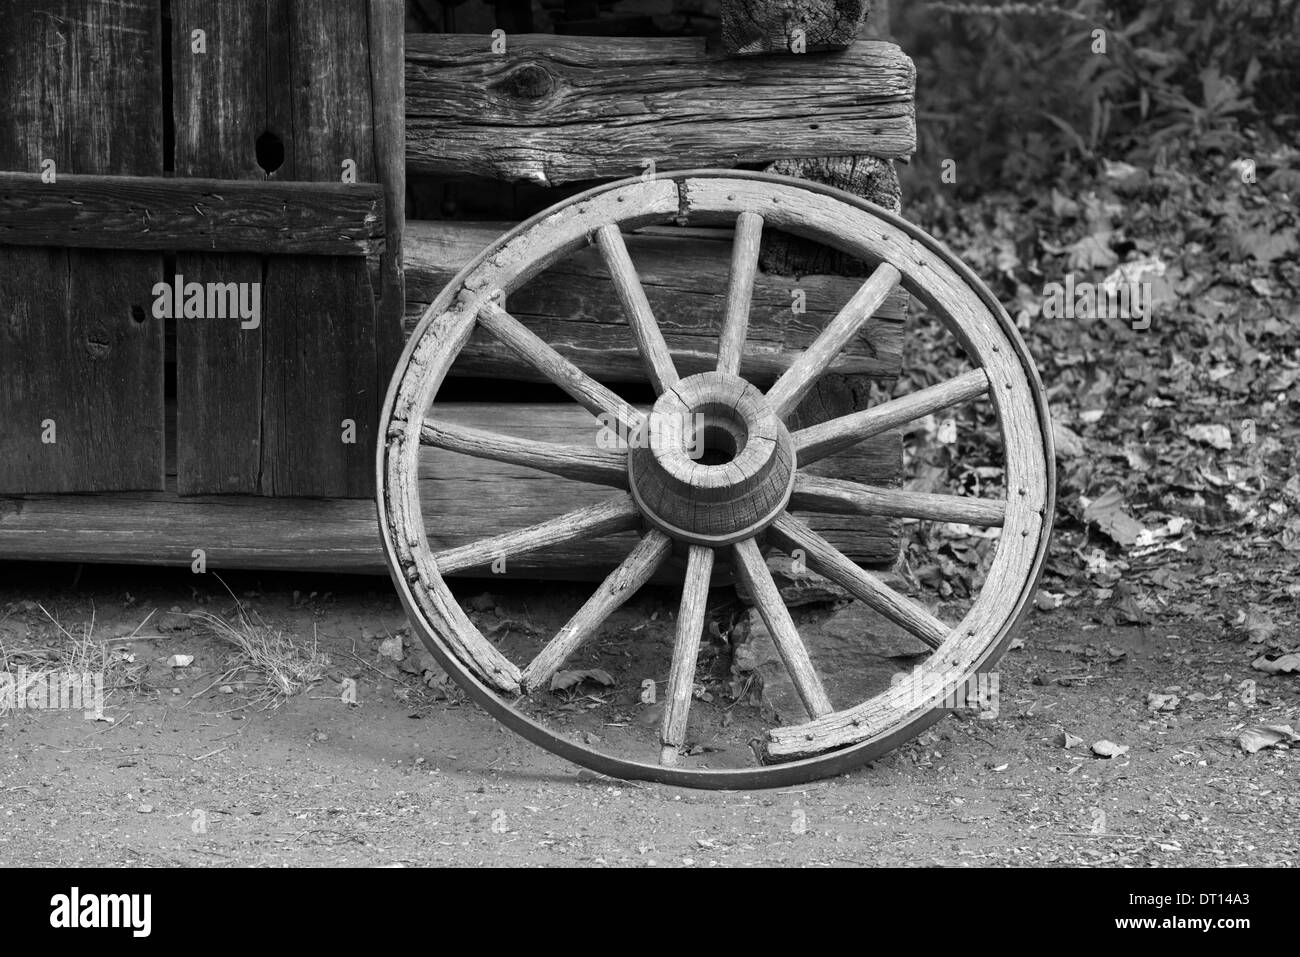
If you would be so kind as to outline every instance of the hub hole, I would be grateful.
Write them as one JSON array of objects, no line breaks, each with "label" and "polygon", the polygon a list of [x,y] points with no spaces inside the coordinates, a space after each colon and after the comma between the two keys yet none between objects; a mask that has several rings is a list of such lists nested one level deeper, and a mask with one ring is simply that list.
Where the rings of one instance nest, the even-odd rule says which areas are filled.
[{"label": "hub hole", "polygon": [[703,431],[703,447],[698,461],[702,464],[710,466],[719,466],[724,465],[734,460],[738,453],[736,437],[727,429],[717,425],[706,425]]},{"label": "hub hole", "polygon": [[689,451],[694,460],[705,466],[721,466],[729,463],[738,457],[746,445],[748,434],[746,425],[730,406],[709,404],[695,410],[695,414],[698,429],[696,443]]}]

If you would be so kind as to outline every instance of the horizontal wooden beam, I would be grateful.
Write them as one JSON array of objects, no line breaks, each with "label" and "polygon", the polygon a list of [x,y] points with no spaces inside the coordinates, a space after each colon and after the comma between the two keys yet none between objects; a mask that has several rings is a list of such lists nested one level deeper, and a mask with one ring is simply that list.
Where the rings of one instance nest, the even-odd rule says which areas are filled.
[{"label": "horizontal wooden beam", "polygon": [[[679,374],[686,375],[714,368],[731,260],[731,231],[669,228],[628,235],[625,242],[660,323]],[[588,247],[551,268],[508,297],[508,310],[591,376],[607,382],[645,382],[646,372],[611,280],[598,252]],[[761,386],[769,385],[784,372],[857,290],[861,280],[836,276],[786,277],[759,273],[754,284],[743,374]],[[507,223],[483,223],[408,221],[404,243],[409,334],[423,309],[464,265],[512,226]],[[898,289],[830,367],[830,372],[888,378],[899,375],[908,296]],[[490,336],[474,336],[451,367],[452,376],[485,376],[537,380],[538,373]]]},{"label": "horizontal wooden beam", "polygon": [[[0,497],[0,559],[190,565],[196,548],[203,548],[209,569],[244,568],[382,573],[385,569],[374,502],[366,500],[281,498],[246,496],[178,496],[173,475],[165,492]],[[426,528],[433,550],[459,547],[497,533],[534,525],[588,504],[625,494],[619,490],[572,481],[525,468],[426,447],[420,461],[420,489]],[[435,405],[436,420],[544,441],[595,444],[597,420],[576,406],[465,403]],[[510,561],[508,576],[599,581],[626,556],[638,539],[633,532],[551,547]],[[897,557],[899,524],[888,519],[832,515],[804,517],[808,524],[857,562],[890,563]],[[829,475],[890,483],[901,469],[901,437],[891,432],[817,465]],[[668,568],[660,580],[680,580],[680,570]],[[491,577],[490,569],[465,569],[465,575]]]},{"label": "horizontal wooden beam", "polygon": [[38,174],[0,172],[0,244],[139,250],[160,250],[344,256],[369,256],[382,250],[384,233],[384,196],[380,184],[358,184],[59,174],[55,183],[44,183]]},{"label": "horizontal wooden beam", "polygon": [[447,34],[412,34],[406,43],[407,170],[449,176],[475,175],[547,185],[643,173],[648,158],[660,169],[726,167],[795,157],[870,154],[893,159],[910,155],[916,146],[913,63],[895,44],[863,40],[836,54],[734,60],[706,52],[703,38],[663,39],[523,35],[505,37],[505,52],[494,52],[490,37]]}]

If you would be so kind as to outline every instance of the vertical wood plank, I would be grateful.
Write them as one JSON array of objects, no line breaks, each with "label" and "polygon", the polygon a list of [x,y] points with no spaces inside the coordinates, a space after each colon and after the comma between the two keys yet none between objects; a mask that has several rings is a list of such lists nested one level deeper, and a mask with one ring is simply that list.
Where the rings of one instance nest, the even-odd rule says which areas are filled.
[{"label": "vertical wood plank", "polygon": [[[267,41],[263,0],[172,0],[172,57],[176,176],[263,180],[266,175],[258,163],[257,140],[267,129],[266,86]],[[177,485],[180,495],[254,493],[258,490],[261,464],[263,329],[243,329],[238,319],[176,319],[177,361]],[[263,261],[261,256],[181,253],[176,258],[176,271],[186,282],[263,283]],[[203,30],[205,53],[192,49],[196,30]]]},{"label": "vertical wood plank", "polygon": [[[261,328],[245,331],[233,320],[179,320],[178,331],[179,488],[184,494],[250,492],[278,496],[368,497],[373,492],[373,443],[379,400],[402,344],[403,287],[400,244],[404,201],[403,19],[399,0],[323,5],[297,0],[173,0],[177,175],[339,182],[345,159],[354,162],[356,182],[383,182],[388,193],[386,250],[380,262],[379,316],[365,261],[316,257],[181,256],[177,268],[187,279],[262,283]],[[258,157],[257,141],[265,135],[277,141],[279,166]],[[193,29],[207,30],[207,55],[189,52]]]},{"label": "vertical wood plank", "polygon": [[[359,318],[372,315],[373,299],[365,264],[341,257],[276,257],[269,259],[264,290],[264,356],[262,493],[297,496],[367,497],[372,486],[376,375],[373,324]],[[353,422],[355,442],[345,445],[342,422]]]},{"label": "vertical wood plank", "polygon": [[[405,308],[403,241],[405,225],[405,130],[404,5],[402,0],[369,0],[370,63],[371,73],[371,110],[374,122],[374,151],[379,182],[384,186],[386,199],[385,250],[380,260],[381,292],[376,314],[377,397],[382,400],[405,343],[403,320]],[[527,8],[529,23],[532,9]]]},{"label": "vertical wood plank", "polygon": [[[365,497],[373,494],[373,444],[379,405],[375,342],[375,307],[366,263],[340,258],[276,257],[269,261],[264,288],[261,492],[268,495]],[[268,68],[268,123],[285,141],[285,163],[272,177],[289,180],[340,181],[347,159],[355,164],[356,181],[376,181],[372,111],[369,11],[367,3],[319,4],[298,0],[272,0],[267,4]],[[345,422],[351,422],[351,442],[345,442]]]},{"label": "vertical wood plank", "polygon": [[[163,322],[152,316],[152,289],[163,273],[159,254],[0,247],[0,448],[0,493],[162,489],[164,480]],[[0,169],[40,172],[42,160],[54,160],[58,173],[159,174],[163,169],[160,10],[155,0],[9,0],[0,11]]]}]

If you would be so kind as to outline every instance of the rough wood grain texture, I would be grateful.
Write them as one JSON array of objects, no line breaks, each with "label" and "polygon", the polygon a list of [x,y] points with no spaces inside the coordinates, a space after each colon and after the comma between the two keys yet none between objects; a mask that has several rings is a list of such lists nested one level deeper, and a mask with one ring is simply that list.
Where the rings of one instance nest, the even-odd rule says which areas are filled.
[{"label": "rough wood grain texture", "polygon": [[801,463],[809,465],[879,434],[976,398],[988,392],[988,377],[982,369],[973,370],[870,408],[802,429],[792,435]]},{"label": "rough wood grain texture", "polygon": [[685,743],[697,661],[704,627],[708,596],[715,556],[712,549],[692,544],[688,551],[687,565],[675,633],[675,639],[666,693],[661,729],[661,765],[676,765],[680,749]]},{"label": "rough wood grain texture", "polygon": [[719,339],[717,371],[737,376],[742,368],[761,240],[763,221],[759,213],[745,212],[738,217],[733,241],[732,260],[728,281],[725,306]]},{"label": "rough wood grain texture", "polygon": [[583,507],[530,527],[483,538],[462,546],[437,552],[433,557],[440,573],[446,575],[467,569],[491,566],[494,574],[505,574],[512,559],[551,547],[636,529],[641,525],[640,514],[629,495]]},{"label": "rough wood grain texture", "polygon": [[[765,171],[812,181],[840,189],[897,214],[901,209],[901,187],[892,158],[869,155],[870,149],[856,155],[814,155],[781,159],[767,166]],[[764,269],[778,274],[795,276],[807,274],[867,275],[870,270],[867,264],[831,247],[774,229],[765,238],[760,260]],[[857,28],[858,38],[879,40],[888,39],[890,14],[888,0],[875,0],[870,6],[870,15]]]},{"label": "rough wood grain texture", "polygon": [[[176,0],[171,4],[173,48],[172,63],[175,173],[177,177],[216,177],[265,187],[267,173],[258,162],[257,142],[268,129],[266,75],[268,55],[267,6],[254,0]],[[263,453],[264,328],[242,329],[240,322],[180,319],[176,324],[177,453],[178,487],[181,495],[259,493]],[[268,299],[263,255],[252,253],[222,255],[183,251],[176,258],[176,273],[199,282],[259,283],[263,319]],[[204,29],[210,42],[207,53],[193,53],[190,40],[193,30]]]},{"label": "rough wood grain texture", "polygon": [[757,544],[752,539],[736,544],[732,549],[736,562],[738,576],[754,600],[760,615],[772,637],[777,650],[809,716],[815,719],[832,713],[834,709],[804,645],[767,567]]},{"label": "rough wood grain texture", "polygon": [[642,173],[646,159],[654,159],[658,169],[732,166],[792,157],[871,153],[883,157],[905,157],[915,149],[912,62],[894,45],[866,40],[833,57],[790,57],[759,62],[708,55],[702,39],[672,40],[510,36],[505,54],[493,54],[488,37],[413,34],[407,41],[407,158],[410,171],[444,175],[478,175],[547,185]]},{"label": "rough wood grain texture", "polygon": [[[895,213],[901,210],[901,188],[893,160],[869,155],[804,157],[778,160],[767,167],[766,171],[824,184],[842,190]],[[867,263],[831,246],[774,229],[765,234],[760,259],[762,269],[779,275],[796,276],[819,274],[850,276],[867,276],[871,269]]]},{"label": "rough wood grain texture", "polygon": [[[716,365],[719,333],[731,268],[731,236],[728,232],[676,230],[629,235],[624,238],[680,376],[710,370]],[[582,249],[532,279],[508,297],[509,311],[583,371],[607,382],[645,382],[647,373],[621,314],[621,304],[595,249]],[[755,276],[742,372],[763,388],[772,383],[837,313],[861,283],[837,276],[806,275],[797,280],[761,273]],[[438,291],[472,258],[509,229],[509,224],[411,221],[407,226],[405,246],[409,328]],[[907,294],[897,290],[883,305],[872,324],[849,344],[830,370],[890,379],[899,373]],[[449,374],[537,380],[541,374],[491,337],[474,336],[460,355]],[[802,290],[806,312],[793,312],[795,289]]]},{"label": "rough wood grain texture", "polygon": [[367,275],[351,261],[333,257],[303,258],[276,257],[267,265],[264,334],[263,434],[260,491],[268,495],[365,497],[373,485],[373,443],[378,415],[375,398],[377,384],[372,292]]},{"label": "rough wood grain texture", "polygon": [[[262,272],[262,321],[260,353],[249,343],[232,355],[227,330],[180,330],[178,379],[183,411],[181,442],[189,446],[186,491],[253,490],[266,495],[368,496],[373,492],[372,455],[381,379],[374,296],[364,259],[288,256],[217,264],[242,276]],[[172,5],[176,43],[174,62],[177,174],[328,184],[330,190],[343,189],[345,163],[354,165],[357,194],[376,198],[373,183],[385,176],[386,196],[393,191],[394,160],[376,162],[377,144],[393,138],[395,119],[374,122],[375,100],[392,94],[392,81],[377,92],[370,48],[372,37],[387,43],[393,56],[392,26],[371,18],[389,11],[390,0],[314,7],[289,0],[177,0]],[[392,316],[396,260],[380,261],[381,293]],[[208,52],[192,53],[188,40],[192,29],[208,31]],[[237,472],[222,466],[227,448],[240,458]],[[246,458],[249,443],[256,443],[259,457],[254,469]],[[222,420],[222,406],[238,408],[238,415]]]},{"label": "rough wood grain texture", "polygon": [[369,56],[376,179],[382,186],[385,199],[384,249],[380,261],[379,297],[375,317],[377,396],[384,395],[405,342],[403,323],[405,308],[405,287],[402,244],[405,220],[406,178],[405,132],[404,1],[400,0],[368,0]]},{"label": "rough wood grain texture", "polygon": [[[262,458],[263,328],[245,329],[239,319],[179,319],[176,326],[177,424],[176,434],[177,486],[181,494],[254,494],[258,492]],[[259,284],[265,292],[262,258],[249,254],[181,254],[176,257],[176,270],[187,282]],[[261,321],[265,323],[266,304],[263,300]]]},{"label": "rough wood grain texture", "polygon": [[528,467],[573,480],[627,489],[628,483],[627,451],[546,442],[461,426],[453,426],[443,421],[426,421],[421,431],[422,444],[479,458]]},{"label": "rough wood grain texture", "polygon": [[860,441],[985,394],[988,390],[988,380],[985,371],[977,369],[873,407],[796,431],[793,436],[800,463],[807,465],[850,447]]},{"label": "rough wood grain texture", "polygon": [[60,175],[55,184],[42,183],[39,174],[0,172],[0,243],[102,249],[280,253],[364,256],[378,252],[384,233],[383,192],[378,185],[243,182],[235,180],[133,176]]},{"label": "rough wood grain texture", "polygon": [[799,550],[807,567],[842,587],[856,598],[915,635],[933,648],[938,648],[948,633],[948,626],[914,601],[896,592],[856,565],[802,522],[787,513],[779,518],[768,531],[771,541],[790,555]]},{"label": "rough wood grain texture", "polygon": [[[577,504],[606,500],[611,494],[608,487],[569,481],[523,465],[491,462],[455,452],[425,448],[420,461],[421,503],[426,515],[437,516],[426,528],[431,542],[446,548],[482,538],[485,530],[496,532],[525,528],[567,512]],[[474,403],[436,403],[433,409],[434,422],[455,424],[460,429],[489,429],[497,435],[596,449],[600,424],[576,405],[505,405]],[[857,562],[872,563],[892,562],[897,557],[899,525],[891,519],[845,514],[812,515],[802,511],[803,517]],[[813,467],[829,477],[895,484],[901,469],[901,435],[889,432]],[[555,575],[567,565],[608,569],[626,554],[635,537],[629,534],[611,536],[535,554],[510,565],[509,573],[550,563]]]},{"label": "rough wood grain texture", "polygon": [[1044,395],[1024,371],[1031,358],[1013,335],[1013,325],[1002,309],[980,297],[961,271],[909,229],[828,197],[769,183],[748,182],[731,177],[689,179],[685,185],[688,207],[721,216],[747,209],[763,209],[770,224],[796,234],[821,239],[866,262],[889,262],[901,271],[905,288],[939,316],[973,361],[987,373],[1004,443],[1008,497],[997,550],[986,583],[964,620],[950,631],[939,652],[887,691],[866,702],[806,724],[770,729],[764,751],[769,760],[789,760],[858,741],[876,739],[927,715],[960,682],[986,664],[1009,638],[1008,628],[1032,593],[1033,572],[1045,545],[1044,522],[1050,503],[1050,433],[1036,403],[1047,404]]},{"label": "rough wood grain texture", "polygon": [[[173,477],[164,493],[87,496],[48,495],[0,499],[0,559],[190,565],[192,548],[204,547],[210,568],[309,569],[383,573],[374,504],[358,499],[272,499],[246,495],[179,497]],[[423,521],[433,551],[466,545],[492,532],[526,528],[566,513],[578,504],[609,499],[611,488],[558,478],[521,465],[490,463],[446,450],[423,449],[418,477]],[[574,405],[533,407],[476,403],[436,405],[439,423],[454,423],[459,430],[478,430],[596,449],[597,422]],[[509,562],[506,577],[598,580],[626,556],[637,537],[625,533],[531,553]],[[802,517],[855,561],[876,564],[894,561],[899,547],[896,522],[845,515],[806,515]],[[818,464],[817,468],[848,479],[886,482],[896,477],[901,463],[901,437],[892,432]],[[680,583],[680,570],[665,569],[664,583]],[[466,569],[465,575],[493,577],[489,568]]]},{"label": "rough wood grain texture", "polygon": [[1006,504],[997,500],[942,494],[916,492],[903,489],[881,489],[846,480],[803,474],[797,477],[790,501],[791,507],[798,509],[870,515],[883,515],[921,520],[964,523],[987,527],[1002,526]]},{"label": "rough wood grain texture", "polygon": [[529,691],[545,690],[551,678],[574,652],[593,635],[610,614],[632,597],[651,577],[672,551],[672,539],[653,528],[640,540],[627,557],[604,581],[593,595],[537,655],[523,671],[523,687]]},{"label": "rough wood grain texture", "polygon": [[727,53],[735,55],[781,52],[799,53],[843,49],[853,43],[860,25],[871,9],[871,0],[721,0],[721,22],[723,46]]},{"label": "rough wood grain texture", "polygon": [[677,384],[678,376],[662,332],[649,303],[618,226],[609,223],[596,231],[596,242],[620,301],[629,327],[656,393],[662,393]]},{"label": "rough wood grain texture", "polygon": [[899,282],[900,273],[888,263],[882,263],[862,285],[846,305],[809,346],[800,354],[766,395],[779,417],[785,417],[798,405],[847,344],[854,339],[867,324]]},{"label": "rough wood grain texture", "polygon": [[499,306],[490,303],[478,311],[479,324],[513,351],[517,356],[533,365],[548,380],[561,388],[595,416],[612,416],[629,435],[637,435],[643,416],[615,393],[581,371],[577,366],[565,359],[547,343]]},{"label": "rough wood grain texture", "polygon": [[[373,494],[374,435],[380,402],[374,300],[365,262],[289,257],[273,259],[267,267],[266,316],[264,323],[263,434],[260,488],[264,495],[367,496]],[[373,182],[379,177],[375,160],[369,13],[369,5],[359,3],[314,5],[272,0],[267,26],[268,57],[267,98],[268,126],[286,142],[284,166],[273,175],[281,179],[339,182],[345,162],[354,162],[357,182]],[[345,419],[355,425],[355,442],[342,442]]]},{"label": "rough wood grain texture", "polygon": [[[152,285],[162,278],[161,257],[156,254],[0,246],[0,461],[0,491],[23,492],[161,488],[163,480],[163,323],[150,315]],[[54,161],[57,174],[155,175],[162,172],[160,14],[148,0],[16,0],[0,6],[0,170],[40,173],[45,159]]]}]

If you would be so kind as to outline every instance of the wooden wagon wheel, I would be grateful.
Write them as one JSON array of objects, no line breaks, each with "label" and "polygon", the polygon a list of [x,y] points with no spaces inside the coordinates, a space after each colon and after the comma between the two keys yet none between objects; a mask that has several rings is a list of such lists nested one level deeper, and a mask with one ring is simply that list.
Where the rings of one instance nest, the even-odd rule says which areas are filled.
[{"label": "wooden wagon wheel", "polygon": [[[941,717],[953,690],[997,660],[1033,595],[1047,546],[1054,496],[1053,458],[1045,397],[1028,353],[1005,312],[976,276],[933,238],[896,216],[841,191],[785,177],[732,171],[690,171],[610,184],[579,195],[515,228],[462,269],[429,307],[404,352],[387,395],[377,461],[381,531],[390,570],[413,625],[431,652],[481,706],[524,737],[570,760],[607,774],[695,786],[728,788],[783,785],[842,771],[894,747]],[[536,722],[516,706],[524,694],[545,692],[552,675],[675,551],[687,561],[656,762],[605,754]],[[711,769],[680,764],[710,578],[717,553],[726,553],[757,606],[810,719],[806,723],[769,728],[753,768]],[[453,597],[442,575],[557,544],[631,529],[641,532],[640,541],[566,625],[523,668],[509,660],[480,633]],[[782,421],[899,283],[941,317],[975,367],[968,373],[896,400],[792,433]],[[1002,529],[986,582],[963,620],[950,625],[861,569],[786,508],[964,523]],[[448,369],[477,324],[592,412],[653,441],[634,443],[631,452],[537,442],[449,425],[426,416]],[[599,246],[658,397],[648,417],[576,367],[506,311],[504,297],[553,263],[591,242]],[[1002,436],[1006,495],[1001,499],[909,492],[808,475],[802,467],[916,418],[983,396],[992,401]],[[808,566],[933,648],[925,662],[881,694],[856,703],[833,704],[764,562],[761,546],[801,552]],[[841,311],[765,393],[739,376],[760,237],[765,225],[826,243],[873,265],[875,270]],[[626,491],[532,527],[433,554],[422,522],[417,479],[420,448],[430,445]],[[619,230],[668,222],[736,226],[732,266],[715,370],[680,377],[633,267]],[[687,455],[681,416],[703,415],[706,445],[725,447],[727,462],[708,465]]]}]

